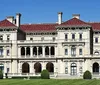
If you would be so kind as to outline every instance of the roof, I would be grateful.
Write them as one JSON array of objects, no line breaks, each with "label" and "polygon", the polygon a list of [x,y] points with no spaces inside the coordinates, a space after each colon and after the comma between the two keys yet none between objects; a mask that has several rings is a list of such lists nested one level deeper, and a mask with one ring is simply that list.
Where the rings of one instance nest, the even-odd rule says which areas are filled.
[{"label": "roof", "polygon": [[75,26],[79,25],[77,26],[82,25],[87,25],[85,26],[89,25],[89,24],[81,20],[76,18],[73,18],[69,20],[64,22],[65,23],[60,24],[66,26],[72,26],[75,25],[73,26],[77,25]]},{"label": "roof", "polygon": [[16,27],[13,23],[9,22],[6,18],[5,20],[0,21],[0,27]]},{"label": "roof", "polygon": [[23,24],[25,25],[21,25],[20,28],[24,31],[56,31],[56,30],[55,26],[58,24]]},{"label": "roof", "polygon": [[88,23],[91,25],[93,30],[100,30],[100,23],[96,22],[92,23]]}]

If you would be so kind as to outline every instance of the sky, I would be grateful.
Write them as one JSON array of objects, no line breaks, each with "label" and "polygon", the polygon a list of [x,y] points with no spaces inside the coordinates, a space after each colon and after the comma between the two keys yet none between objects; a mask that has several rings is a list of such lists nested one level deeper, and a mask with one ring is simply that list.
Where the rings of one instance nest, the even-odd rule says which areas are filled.
[{"label": "sky", "polygon": [[57,22],[58,18],[58,14],[56,13],[61,12],[63,12],[63,21],[66,21],[72,18],[72,14],[80,14],[80,19],[84,21],[99,22],[100,22],[100,0],[1,0],[0,3],[0,20],[2,20],[6,18],[8,16],[16,16],[16,13],[20,13],[22,14],[21,18],[21,22],[22,24],[29,23],[53,23]]}]

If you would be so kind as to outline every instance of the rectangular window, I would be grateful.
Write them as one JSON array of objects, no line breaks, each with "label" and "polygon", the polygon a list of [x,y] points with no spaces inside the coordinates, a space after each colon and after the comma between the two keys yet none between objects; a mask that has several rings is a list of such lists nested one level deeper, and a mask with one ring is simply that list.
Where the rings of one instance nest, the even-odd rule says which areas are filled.
[{"label": "rectangular window", "polygon": [[82,55],[82,49],[79,49],[79,55]]},{"label": "rectangular window", "polygon": [[82,40],[82,34],[79,34],[79,40]]},{"label": "rectangular window", "polygon": [[75,34],[72,34],[72,39],[75,39]]},{"label": "rectangular window", "polygon": [[0,36],[0,40],[3,40],[3,36],[1,34]]},{"label": "rectangular window", "polygon": [[0,47],[0,56],[3,56],[3,47]]},{"label": "rectangular window", "polygon": [[9,56],[9,50],[7,50],[7,56]]},{"label": "rectangular window", "polygon": [[68,38],[68,35],[66,33],[65,35],[65,40],[69,39]]},{"label": "rectangular window", "polygon": [[10,35],[7,35],[7,39],[9,42],[10,38]]},{"label": "rectangular window", "polygon": [[33,40],[33,38],[30,38],[30,40]]},{"label": "rectangular window", "polygon": [[96,36],[95,41],[95,43],[98,43],[98,38]]},{"label": "rectangular window", "polygon": [[68,49],[65,49],[65,55],[68,55]]},{"label": "rectangular window", "polygon": [[77,48],[73,47],[71,49],[71,55],[74,56],[76,55],[76,49]]}]

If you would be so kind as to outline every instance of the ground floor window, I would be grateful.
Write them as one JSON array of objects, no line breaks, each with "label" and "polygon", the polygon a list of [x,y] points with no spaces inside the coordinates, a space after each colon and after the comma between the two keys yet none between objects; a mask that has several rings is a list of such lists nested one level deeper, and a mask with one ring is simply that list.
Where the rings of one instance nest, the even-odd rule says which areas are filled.
[{"label": "ground floor window", "polygon": [[93,73],[99,73],[99,64],[98,63],[94,63],[93,66]]},{"label": "ground floor window", "polygon": [[76,63],[72,63],[71,66],[71,75],[76,75],[77,73],[77,67]]},{"label": "ground floor window", "polygon": [[22,73],[29,73],[29,64],[26,62],[22,64]]}]

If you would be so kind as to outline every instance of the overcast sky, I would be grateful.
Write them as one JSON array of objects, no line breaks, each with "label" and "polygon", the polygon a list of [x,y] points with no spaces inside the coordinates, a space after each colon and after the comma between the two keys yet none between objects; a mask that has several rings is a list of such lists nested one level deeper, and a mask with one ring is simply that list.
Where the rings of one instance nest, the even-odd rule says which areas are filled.
[{"label": "overcast sky", "polygon": [[6,16],[12,16],[10,15],[15,16],[17,12],[18,13],[21,13],[22,15],[21,23],[44,23],[48,22],[47,23],[51,22],[52,23],[57,22],[57,12],[63,12],[63,21],[65,21],[72,18],[72,14],[80,14],[81,16],[81,20],[88,21],[98,21],[99,23],[100,19],[100,0],[1,0],[0,3],[0,20],[2,20],[6,18]]}]

